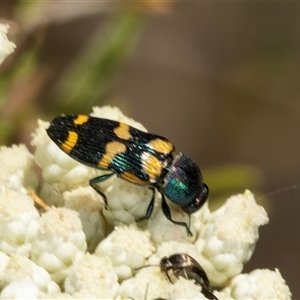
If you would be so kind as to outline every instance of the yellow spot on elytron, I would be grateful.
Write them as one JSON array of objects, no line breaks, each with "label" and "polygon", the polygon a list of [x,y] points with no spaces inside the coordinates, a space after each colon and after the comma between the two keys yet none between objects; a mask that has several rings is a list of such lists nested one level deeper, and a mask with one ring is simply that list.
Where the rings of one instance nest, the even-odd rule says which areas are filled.
[{"label": "yellow spot on elytron", "polygon": [[121,138],[119,139],[129,140],[131,137],[131,135],[129,131],[130,126],[126,124],[122,123],[119,123],[119,127],[117,127],[113,130],[117,137]]},{"label": "yellow spot on elytron", "polygon": [[70,153],[73,148],[76,144],[78,140],[78,134],[76,132],[72,131],[68,131],[68,138],[61,144],[61,148],[67,153]]},{"label": "yellow spot on elytron", "polygon": [[105,151],[106,151],[101,160],[99,161],[98,166],[103,169],[108,169],[111,162],[116,155],[122,153],[126,151],[126,147],[123,143],[119,142],[111,142],[106,144]]},{"label": "yellow spot on elytron", "polygon": [[87,115],[78,115],[76,119],[74,119],[74,124],[77,125],[81,125],[87,122],[89,118],[89,116]]},{"label": "yellow spot on elytron", "polygon": [[160,153],[166,154],[170,153],[174,150],[174,146],[171,142],[163,140],[159,139],[161,138],[157,138],[153,140],[152,140],[149,142],[148,143],[149,147],[156,151]]},{"label": "yellow spot on elytron", "polygon": [[144,181],[137,177],[137,176],[130,172],[124,172],[120,174],[120,177],[126,180],[136,184],[148,184],[151,182]]},{"label": "yellow spot on elytron", "polygon": [[143,171],[149,175],[150,179],[150,181],[154,181],[158,178],[157,177],[161,176],[162,169],[163,167],[163,163],[153,155],[146,152],[144,152],[141,158],[142,160],[142,167]]}]

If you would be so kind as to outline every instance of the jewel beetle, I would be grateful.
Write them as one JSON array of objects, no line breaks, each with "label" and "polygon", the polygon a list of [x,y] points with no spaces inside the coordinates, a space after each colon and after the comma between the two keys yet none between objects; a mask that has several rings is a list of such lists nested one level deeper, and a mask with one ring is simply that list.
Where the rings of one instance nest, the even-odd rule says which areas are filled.
[{"label": "jewel beetle", "polygon": [[183,253],[177,253],[167,257],[162,258],[160,262],[160,266],[161,272],[165,273],[170,282],[172,283],[169,273],[171,270],[175,277],[183,277],[190,280],[194,280],[197,285],[201,285],[202,289],[201,291],[204,296],[208,299],[213,300],[219,300],[212,292],[210,287],[210,283],[206,273],[200,264],[192,257],[187,254]]},{"label": "jewel beetle", "polygon": [[99,169],[111,171],[111,173],[96,177],[90,180],[90,185],[103,197],[106,209],[108,204],[106,196],[97,185],[115,174],[119,177],[132,183],[147,186],[153,190],[153,194],[146,212],[145,216],[138,220],[149,219],[154,208],[155,190],[159,191],[162,196],[162,210],[166,218],[175,224],[185,227],[188,234],[192,235],[187,223],[173,220],[165,197],[182,208],[184,212],[190,215],[200,209],[207,199],[209,192],[207,185],[203,181],[201,171],[195,162],[188,156],[180,152],[174,155],[175,146],[168,140],[161,136],[144,132],[121,122],[79,114],[80,115],[62,115],[52,120],[47,130],[47,134],[58,147],[74,159],[88,166]]}]

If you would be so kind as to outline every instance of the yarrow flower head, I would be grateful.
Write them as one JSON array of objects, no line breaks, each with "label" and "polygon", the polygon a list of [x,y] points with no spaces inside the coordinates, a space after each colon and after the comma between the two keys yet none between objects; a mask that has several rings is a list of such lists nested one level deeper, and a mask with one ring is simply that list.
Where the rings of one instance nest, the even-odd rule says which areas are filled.
[{"label": "yarrow flower head", "polygon": [[[244,264],[251,258],[259,236],[258,231],[260,226],[268,222],[266,211],[256,203],[254,195],[249,191],[231,197],[218,210],[211,212],[206,202],[199,211],[191,215],[191,229],[193,236],[188,236],[185,228],[169,221],[162,212],[161,204],[162,200],[160,193],[155,192],[153,212],[149,220],[135,221],[145,216],[154,192],[146,186],[136,185],[112,175],[98,185],[104,195],[96,192],[88,183],[93,178],[102,176],[108,172],[75,161],[57,147],[47,134],[48,122],[38,121],[38,127],[33,135],[32,143],[36,149],[33,155],[23,146],[1,147],[0,153],[5,153],[5,161],[0,154],[0,251],[0,298],[22,298],[25,294],[32,298],[51,299],[93,298],[120,299],[205,299],[205,288],[192,269],[184,268],[178,271],[177,266],[168,266],[168,277],[161,267],[162,258],[167,258],[177,253],[185,253],[201,265],[210,282],[211,293],[218,299],[291,299],[291,294],[288,287],[278,271],[259,269],[247,274],[242,273]],[[95,108],[91,114],[96,117],[115,120],[147,132],[142,125],[123,115],[119,109],[107,107]],[[189,223],[188,215],[177,205],[167,201],[173,220]],[[34,207],[33,201],[25,191],[30,188],[46,203],[43,209]],[[7,276],[9,265],[15,270],[17,265],[21,265],[20,274],[12,272]],[[37,178],[36,165],[40,168],[41,178]],[[41,279],[37,281],[36,272],[41,272]],[[18,160],[14,159],[18,152]]]},{"label": "yarrow flower head", "polygon": [[0,251],[1,270],[1,274],[0,289],[6,288],[5,289],[2,294],[2,299],[4,294],[9,298],[10,293],[14,294],[13,289],[15,288],[19,289],[16,285],[23,283],[26,287],[30,282],[38,294],[46,294],[53,291],[56,293],[60,292],[60,288],[56,283],[52,281],[50,274],[44,269],[38,266],[32,261],[24,255],[19,255],[13,254],[9,256],[1,252]]},{"label": "yarrow flower head", "polygon": [[13,52],[14,52],[15,47],[16,47],[14,43],[8,40],[7,35],[9,27],[8,25],[2,24],[0,22],[0,64],[4,61],[7,56]]},{"label": "yarrow flower head", "polygon": [[0,251],[8,255],[17,254],[23,255],[27,257],[31,256],[32,244],[36,237],[40,227],[40,217],[38,211],[35,209],[33,201],[28,195],[24,195],[23,193],[14,191],[7,187],[3,182],[0,191]]}]

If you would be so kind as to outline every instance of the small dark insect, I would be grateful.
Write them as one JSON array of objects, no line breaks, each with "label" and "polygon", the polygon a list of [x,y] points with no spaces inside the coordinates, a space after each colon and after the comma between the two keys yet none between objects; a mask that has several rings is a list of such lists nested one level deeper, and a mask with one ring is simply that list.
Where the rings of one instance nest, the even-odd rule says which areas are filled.
[{"label": "small dark insect", "polygon": [[132,183],[147,186],[153,190],[153,194],[145,215],[136,221],[150,218],[154,207],[155,188],[162,194],[162,210],[166,218],[175,224],[185,227],[188,234],[192,235],[187,223],[173,220],[171,214],[170,209],[165,200],[165,196],[171,201],[181,207],[184,212],[190,215],[200,209],[207,199],[209,191],[207,185],[203,183],[201,171],[195,162],[189,157],[183,153],[173,154],[175,147],[170,141],[163,137],[141,131],[124,123],[85,115],[67,115],[58,117],[51,121],[47,133],[54,143],[72,158],[84,164],[94,168],[111,171],[110,173],[91,179],[90,184],[103,198],[107,207],[107,198],[97,185],[115,174],[119,177]]},{"label": "small dark insect", "polygon": [[161,272],[165,273],[170,282],[173,283],[169,275],[169,272],[172,271],[173,275],[178,278],[180,276],[185,278],[194,280],[196,284],[201,285],[202,289],[202,294],[207,298],[211,300],[219,300],[212,292],[210,287],[210,283],[206,273],[202,267],[195,259],[188,255],[183,253],[172,254],[170,257],[165,257],[161,259],[160,264]]}]

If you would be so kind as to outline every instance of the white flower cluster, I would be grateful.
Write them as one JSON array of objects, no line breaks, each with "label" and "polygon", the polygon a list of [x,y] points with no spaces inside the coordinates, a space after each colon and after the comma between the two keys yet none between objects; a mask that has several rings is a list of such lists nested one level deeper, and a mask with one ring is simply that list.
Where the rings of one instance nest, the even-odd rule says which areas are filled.
[{"label": "white flower cluster", "polygon": [[7,34],[9,27],[8,25],[0,23],[0,64],[4,61],[6,57],[14,51],[15,47],[16,47],[14,43],[8,40],[7,35]]},{"label": "white flower cluster", "polygon": [[[251,257],[258,238],[258,227],[267,223],[269,219],[264,209],[256,204],[254,197],[249,191],[229,198],[225,204],[215,212],[211,212],[206,204],[197,212],[191,216],[191,229],[194,237],[188,237],[184,227],[173,224],[165,218],[160,207],[161,197],[156,193],[154,212],[148,221],[135,222],[136,218],[144,217],[153,193],[148,187],[138,186],[113,176],[98,185],[108,198],[108,210],[105,209],[102,197],[89,186],[89,180],[106,173],[76,162],[60,150],[50,139],[45,131],[49,123],[38,121],[39,126],[34,134],[32,144],[37,148],[33,156],[23,145],[0,148],[0,299],[21,299],[25,298],[38,299],[154,299],[158,298],[173,299],[205,299],[200,286],[193,281],[182,277],[172,279],[172,284],[159,267],[160,260],[176,253],[185,253],[193,257],[205,270],[210,281],[214,295],[219,299],[291,299],[291,294],[289,289],[278,270],[255,270],[248,274],[241,274],[244,265]],[[124,116],[117,108],[104,107],[94,109],[93,116],[120,121],[145,131],[143,126]],[[46,211],[34,206],[34,200],[25,192],[29,189],[34,189],[48,206]],[[168,202],[174,219],[188,222],[188,218],[177,205]],[[42,173],[39,180],[36,171]],[[41,170],[36,170],[35,163],[39,166]]]}]

